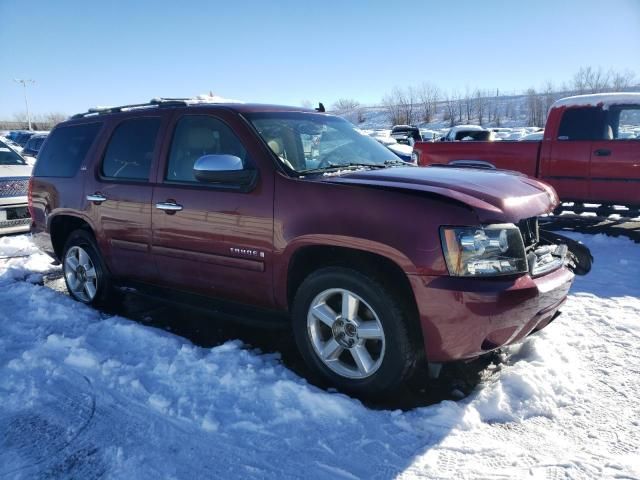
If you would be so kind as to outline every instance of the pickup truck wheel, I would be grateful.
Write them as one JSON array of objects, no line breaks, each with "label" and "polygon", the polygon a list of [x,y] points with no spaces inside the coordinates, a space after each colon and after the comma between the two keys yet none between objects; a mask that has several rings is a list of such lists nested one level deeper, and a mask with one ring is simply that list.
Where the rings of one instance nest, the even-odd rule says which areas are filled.
[{"label": "pickup truck wheel", "polygon": [[66,285],[70,294],[75,300],[89,305],[98,306],[107,305],[112,289],[108,272],[93,238],[89,233],[83,230],[76,230],[69,237],[64,247],[63,260],[63,271]]},{"label": "pickup truck wheel", "polygon": [[389,392],[408,378],[415,364],[416,350],[409,336],[407,308],[377,281],[351,269],[332,267],[317,271],[305,279],[295,296],[293,308],[293,329],[298,347],[307,364],[333,385],[342,390],[359,394],[379,395]]}]

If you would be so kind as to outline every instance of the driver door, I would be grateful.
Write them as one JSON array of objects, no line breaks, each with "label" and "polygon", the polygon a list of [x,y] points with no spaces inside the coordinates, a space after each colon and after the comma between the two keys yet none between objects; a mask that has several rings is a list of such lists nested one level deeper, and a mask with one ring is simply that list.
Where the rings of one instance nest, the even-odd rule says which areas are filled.
[{"label": "driver door", "polygon": [[248,139],[238,119],[230,112],[199,114],[178,111],[172,121],[170,142],[165,149],[152,199],[152,254],[164,285],[194,293],[266,307],[273,305],[273,294],[271,286],[271,264],[273,245],[273,180],[260,175],[254,188],[248,192],[230,184],[197,182],[193,174],[193,166],[197,159],[205,155],[229,154],[239,157],[245,167],[256,168],[246,145]]}]

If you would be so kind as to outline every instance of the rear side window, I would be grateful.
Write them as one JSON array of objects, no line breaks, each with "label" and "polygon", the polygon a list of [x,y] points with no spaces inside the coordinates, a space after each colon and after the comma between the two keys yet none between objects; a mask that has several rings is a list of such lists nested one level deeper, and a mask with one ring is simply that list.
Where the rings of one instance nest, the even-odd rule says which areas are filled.
[{"label": "rear side window", "polygon": [[125,121],[118,125],[109,142],[103,160],[101,173],[105,177],[117,179],[148,180],[156,140],[162,119],[145,117]]},{"label": "rear side window", "polygon": [[601,140],[604,135],[604,113],[600,108],[592,107],[584,108],[569,108],[564,113],[560,124],[558,138],[560,140]]},{"label": "rear side window", "polygon": [[55,129],[49,136],[43,150],[39,154],[34,171],[34,176],[47,177],[74,177],[80,165],[85,158],[88,151],[93,143],[102,124],[98,123],[91,123],[60,127]]}]

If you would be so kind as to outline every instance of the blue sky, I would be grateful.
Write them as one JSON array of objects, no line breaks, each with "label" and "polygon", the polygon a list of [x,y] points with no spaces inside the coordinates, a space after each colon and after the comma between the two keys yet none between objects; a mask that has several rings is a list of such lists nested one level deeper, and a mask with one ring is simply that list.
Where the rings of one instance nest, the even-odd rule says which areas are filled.
[{"label": "blue sky", "polygon": [[211,91],[226,97],[249,101],[299,105],[304,99],[330,104],[340,97],[355,98],[364,103],[376,103],[395,86],[417,85],[427,80],[445,89],[488,88],[509,92],[540,86],[549,79],[558,84],[568,80],[583,65],[640,72],[640,0],[428,1],[233,1],[38,1],[0,0],[0,120],[25,109],[21,88],[12,78],[34,78],[37,83],[28,91],[33,112],[59,111],[70,114],[94,105],[109,105],[145,101],[155,96],[190,96]]}]

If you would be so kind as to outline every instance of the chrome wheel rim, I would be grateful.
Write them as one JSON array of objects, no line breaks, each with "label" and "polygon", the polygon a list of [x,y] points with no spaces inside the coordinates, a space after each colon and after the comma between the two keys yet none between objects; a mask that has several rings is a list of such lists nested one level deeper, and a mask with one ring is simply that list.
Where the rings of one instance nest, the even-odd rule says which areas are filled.
[{"label": "chrome wheel rim", "polygon": [[323,291],[314,298],[310,305],[307,317],[307,332],[315,353],[324,365],[339,375],[353,379],[364,379],[374,374],[380,367],[384,358],[386,341],[382,325],[376,313],[371,306],[355,293],[345,289],[336,288]]},{"label": "chrome wheel rim", "polygon": [[98,286],[98,281],[95,267],[88,253],[82,248],[78,246],[73,246],[66,252],[64,263],[64,272],[66,281],[69,289],[73,296],[84,302],[89,303],[95,298]]}]

